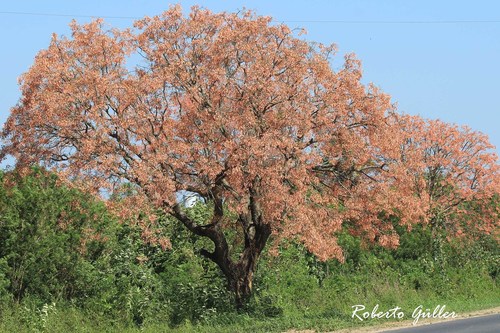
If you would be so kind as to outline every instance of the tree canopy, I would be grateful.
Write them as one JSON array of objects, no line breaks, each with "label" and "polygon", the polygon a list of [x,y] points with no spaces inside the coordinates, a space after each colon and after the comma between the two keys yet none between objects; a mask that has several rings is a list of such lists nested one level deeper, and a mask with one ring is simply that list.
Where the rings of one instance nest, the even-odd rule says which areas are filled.
[{"label": "tree canopy", "polygon": [[[472,130],[468,127],[448,124],[438,120],[424,120],[418,117],[405,116],[400,118],[402,122],[401,130],[407,134],[403,144],[401,160],[408,172],[414,175],[415,179],[421,180],[421,185],[416,188],[418,196],[427,202],[427,211],[426,216],[432,227],[439,227],[454,235],[466,234],[475,230],[484,233],[490,233],[495,231],[499,224],[500,214],[499,206],[491,201],[500,193],[499,184],[499,168],[497,155],[493,151],[494,147],[490,144],[486,135]],[[479,215],[477,210],[470,207],[471,202],[481,207]]]},{"label": "tree canopy", "polygon": [[[498,167],[495,156],[483,137],[460,150],[461,138],[441,132],[442,123],[423,121],[425,125],[412,125],[396,114],[389,97],[373,85],[362,84],[360,62],[352,55],[346,55],[343,67],[336,71],[330,65],[336,46],[303,41],[286,25],[272,23],[271,18],[256,16],[250,12],[216,14],[196,7],[185,17],[178,5],[158,16],[137,21],[132,29],[121,30],[108,28],[101,19],[82,25],[71,23],[72,37],[54,36],[48,48],[38,54],[32,67],[20,80],[22,97],[10,116],[2,133],[2,155],[13,154],[21,166],[36,163],[56,169],[69,179],[80,181],[94,191],[118,191],[124,183],[132,187],[136,195],[125,198],[119,210],[125,215],[151,205],[175,217],[196,235],[211,239],[215,247],[202,251],[203,255],[217,263],[238,295],[248,295],[256,262],[269,238],[273,238],[274,250],[282,239],[297,239],[322,260],[343,257],[335,235],[346,222],[359,235],[388,247],[398,246],[393,221],[407,226],[428,221],[436,197],[431,179],[436,166],[430,159],[448,160],[454,167],[439,174],[444,176],[463,171],[462,178],[452,177],[451,184],[474,194],[498,184]],[[178,201],[179,190],[196,193],[213,208],[210,220],[203,226],[190,218]],[[434,149],[429,136],[419,138],[420,133],[432,134],[443,148],[453,143],[452,153],[475,156],[477,144],[484,148],[480,159],[430,153]],[[235,261],[227,240],[227,230],[234,230],[242,237],[243,249]],[[479,173],[470,173],[470,163],[477,160]],[[491,179],[486,182],[469,178],[485,174]],[[467,190],[467,179],[477,185]]]}]

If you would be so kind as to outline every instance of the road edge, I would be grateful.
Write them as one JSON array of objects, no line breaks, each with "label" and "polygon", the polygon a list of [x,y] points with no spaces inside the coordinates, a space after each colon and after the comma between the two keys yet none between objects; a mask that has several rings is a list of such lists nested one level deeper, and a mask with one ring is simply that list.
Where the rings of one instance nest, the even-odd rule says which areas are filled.
[{"label": "road edge", "polygon": [[[449,319],[438,318],[420,319],[417,325],[413,325],[413,319],[409,319],[402,321],[394,321],[372,326],[354,327],[325,332],[328,333],[379,333],[385,331],[390,331],[405,328],[418,327],[443,322],[453,321],[496,314],[500,314],[500,306],[496,307],[461,313],[457,313],[457,318],[447,318]],[[315,333],[320,331],[310,330],[297,330],[292,329],[283,333]]]},{"label": "road edge", "polygon": [[[436,323],[454,321],[458,320],[484,316],[495,314],[500,314],[500,306],[497,307],[474,311],[462,313],[457,313],[457,318],[451,318],[445,319],[441,318],[431,319],[420,319],[417,325],[413,325],[413,319],[410,319],[398,322],[388,322],[383,324],[372,326],[360,327],[356,327],[344,329],[337,330],[328,332],[329,333],[351,333],[355,332],[366,333],[378,333],[384,331],[390,331],[399,329],[423,326]],[[308,332],[314,332],[313,330]]]}]

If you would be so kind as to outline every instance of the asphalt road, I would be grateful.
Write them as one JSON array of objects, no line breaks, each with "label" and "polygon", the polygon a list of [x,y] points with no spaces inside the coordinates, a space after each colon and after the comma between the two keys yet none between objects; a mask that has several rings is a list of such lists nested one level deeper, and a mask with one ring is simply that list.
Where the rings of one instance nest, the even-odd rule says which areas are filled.
[{"label": "asphalt road", "polygon": [[408,328],[385,331],[382,332],[393,333],[443,333],[447,332],[454,333],[500,333],[500,314],[493,314],[495,315],[490,315],[450,321]]}]

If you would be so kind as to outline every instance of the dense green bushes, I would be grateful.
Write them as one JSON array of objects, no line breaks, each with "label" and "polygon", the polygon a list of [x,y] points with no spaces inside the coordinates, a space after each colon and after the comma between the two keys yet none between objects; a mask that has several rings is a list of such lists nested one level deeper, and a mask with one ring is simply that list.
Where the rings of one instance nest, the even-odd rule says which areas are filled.
[{"label": "dense green bushes", "polygon": [[[464,243],[458,239],[443,243],[438,261],[429,230],[417,228],[410,233],[400,229],[401,246],[394,251],[364,244],[346,232],[338,237],[345,251],[346,262],[341,264],[336,261],[320,262],[299,244],[283,244],[278,257],[264,256],[255,275],[255,293],[244,311],[236,311],[218,268],[198,255],[197,251],[208,244],[185,231],[177,222],[163,218],[164,229],[174,247],[167,251],[142,241],[140,227],[119,222],[106,211],[105,205],[78,191],[58,185],[57,177],[36,169],[29,177],[22,177],[14,173],[0,174],[0,317],[0,331],[60,332],[79,331],[93,332],[116,331],[136,331],[139,327],[144,331],[255,331],[284,330],[290,327],[330,329],[359,323],[351,319],[351,305],[364,304],[368,307],[378,303],[382,308],[401,307],[408,310],[420,304],[434,306],[445,303],[454,312],[499,305],[500,292],[496,281],[500,264],[498,242],[491,237],[482,237],[474,242]],[[194,217],[204,220],[207,210],[200,203],[189,212]]]},{"label": "dense green bushes", "polygon": [[60,299],[82,299],[94,296],[98,290],[92,287],[99,271],[91,264],[101,256],[104,245],[96,239],[99,233],[109,225],[110,218],[106,212],[104,205],[96,203],[77,191],[56,185],[57,179],[54,175],[48,175],[37,169],[30,177],[21,177],[12,173],[7,179],[4,174],[0,174],[0,181],[5,185],[0,188],[0,259],[3,263],[0,273],[8,279],[9,283],[7,288],[14,299],[18,301],[29,295],[34,295],[42,302],[48,303]]}]

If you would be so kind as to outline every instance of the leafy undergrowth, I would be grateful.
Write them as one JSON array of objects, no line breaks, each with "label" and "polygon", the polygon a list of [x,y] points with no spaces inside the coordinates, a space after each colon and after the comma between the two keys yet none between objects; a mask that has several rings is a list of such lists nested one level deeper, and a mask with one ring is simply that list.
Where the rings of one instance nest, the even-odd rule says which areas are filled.
[{"label": "leafy undergrowth", "polygon": [[[235,311],[220,277],[215,274],[204,278],[203,269],[196,270],[194,265],[178,266],[175,274],[165,274],[159,280],[158,289],[150,294],[150,303],[142,305],[139,299],[148,291],[136,286],[136,294],[130,289],[125,297],[129,300],[115,300],[113,304],[104,304],[94,300],[82,305],[65,301],[43,304],[35,297],[28,296],[18,303],[4,302],[0,324],[0,332],[281,332],[292,328],[326,331],[355,326],[376,325],[392,319],[369,319],[362,322],[352,318],[352,305],[363,304],[369,312],[377,303],[381,312],[399,306],[405,314],[404,320],[411,319],[412,311],[419,305],[432,310],[439,305],[445,305],[447,311],[454,311],[459,315],[464,312],[500,306],[500,289],[496,282],[496,271],[487,262],[495,263],[495,257],[470,262],[461,257],[462,265],[456,267],[449,261],[438,268],[435,261],[420,259],[398,259],[398,251],[373,253],[359,251],[359,257],[350,256],[345,264],[318,262],[299,246],[290,246],[282,251],[282,256],[277,258],[265,258],[257,272],[255,294],[247,308],[239,312]],[[164,299],[164,304],[156,304],[154,297]],[[120,303],[123,308],[116,308]]]},{"label": "leafy undergrowth", "polygon": [[[17,186],[0,189],[0,332],[249,332],[282,332],[292,328],[328,331],[348,327],[381,324],[383,319],[359,320],[352,317],[353,305],[364,305],[369,312],[377,303],[381,312],[399,306],[408,320],[416,306],[433,309],[439,305],[446,305],[446,310],[459,313],[500,306],[500,290],[497,280],[500,263],[498,242],[492,237],[479,237],[476,241],[465,243],[455,240],[437,245],[429,230],[417,227],[410,233],[400,229],[400,247],[395,251],[367,245],[346,232],[339,235],[339,243],[345,251],[345,262],[320,262],[300,245],[291,243],[279,249],[280,256],[262,256],[254,278],[254,294],[245,309],[237,311],[218,268],[212,263],[200,258],[197,252],[208,245],[186,232],[179,224],[164,219],[164,232],[172,241],[172,251],[142,242],[140,228],[118,222],[107,213],[103,205],[76,191],[55,185],[57,179],[39,174],[18,181]],[[195,219],[203,219],[207,209],[198,204],[189,212]],[[72,223],[61,225],[61,217]]]}]

